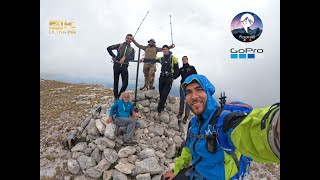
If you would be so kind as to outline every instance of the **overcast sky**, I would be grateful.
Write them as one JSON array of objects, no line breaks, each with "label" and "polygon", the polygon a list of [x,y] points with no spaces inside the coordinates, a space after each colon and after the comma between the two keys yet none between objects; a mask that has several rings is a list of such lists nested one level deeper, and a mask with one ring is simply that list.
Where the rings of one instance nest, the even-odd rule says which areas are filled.
[{"label": "overcast sky", "polygon": [[[174,1],[166,0],[123,0],[119,1],[113,0],[42,0],[40,7],[40,74],[61,74],[78,79],[90,79],[103,82],[113,82],[113,72],[111,58],[105,49],[111,45],[124,42],[127,33],[135,34],[143,18],[149,12],[136,35],[135,39],[142,45],[147,45],[147,41],[151,38],[155,39],[157,47],[161,47],[165,44],[171,45],[170,15],[171,15],[173,43],[177,46],[171,51],[179,60],[179,67],[183,66],[181,59],[186,54],[189,58],[189,64],[194,65],[199,73],[207,76],[216,88],[215,99],[222,90],[228,96],[227,101],[237,100],[244,101],[255,107],[267,106],[280,100],[280,2],[276,0],[249,0],[245,1],[231,0],[218,1],[206,0],[178,0]],[[231,32],[231,21],[237,14],[248,11],[257,14],[263,23],[263,32],[258,39],[250,43],[241,42],[234,38]],[[76,29],[76,34],[49,34],[49,20],[59,20],[72,21]],[[239,60],[230,59],[230,48],[240,49],[247,48],[263,49],[263,58]],[[135,83],[137,63],[131,63],[129,69],[129,84]],[[142,64],[140,64],[139,79],[139,86],[142,86],[144,79],[142,71]],[[161,65],[157,65],[156,81],[155,85],[158,89],[158,78]],[[174,86],[179,86],[180,78],[174,81]],[[132,42],[132,46],[136,49],[136,60],[138,57],[138,49]],[[158,56],[162,56],[162,52],[158,52]],[[145,51],[141,51],[142,58]]]}]

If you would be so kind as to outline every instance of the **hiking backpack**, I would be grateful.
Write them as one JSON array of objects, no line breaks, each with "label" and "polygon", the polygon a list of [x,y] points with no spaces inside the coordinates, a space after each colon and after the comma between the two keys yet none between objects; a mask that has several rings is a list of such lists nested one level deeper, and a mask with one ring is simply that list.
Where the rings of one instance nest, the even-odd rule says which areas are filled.
[{"label": "hiking backpack", "polygon": [[226,110],[233,112],[242,112],[248,114],[254,109],[249,105],[246,103],[239,101],[234,101],[229,103],[228,103],[223,106],[223,109]]},{"label": "hiking backpack", "polygon": [[173,62],[171,61],[173,61],[172,57],[172,53],[169,58],[168,63],[163,63],[165,62],[164,57],[165,56],[161,57],[161,73],[162,71],[166,71],[170,72],[171,75],[171,71]]},{"label": "hiking backpack", "polygon": [[223,92],[223,96],[221,92],[220,102],[219,102],[221,107],[217,109],[219,116],[217,120],[215,119],[218,117],[212,117],[212,118],[209,123],[211,125],[217,124],[214,127],[214,133],[216,133],[217,139],[216,137],[217,143],[228,155],[231,155],[236,164],[238,171],[231,179],[238,179],[242,178],[243,179],[246,172],[250,173],[250,169],[249,169],[252,158],[245,156],[241,154],[240,159],[240,160],[236,157],[235,150],[235,146],[231,145],[229,141],[228,137],[230,137],[232,131],[227,130],[226,132],[223,132],[223,125],[226,115],[232,113],[230,121],[235,118],[248,115],[253,109],[249,104],[239,101],[234,101],[226,104],[226,100],[225,92]]},{"label": "hiking backpack", "polygon": [[[243,179],[247,171],[249,175],[250,173],[250,169],[249,169],[252,158],[245,156],[241,153],[240,159],[237,158],[235,152],[235,146],[231,145],[229,142],[229,138],[231,134],[232,130],[228,130],[225,132],[223,132],[226,114],[227,115],[232,113],[230,121],[234,118],[242,117],[245,116],[252,111],[252,107],[249,105],[245,103],[238,101],[236,102],[238,103],[229,103],[225,105],[222,109],[216,109],[221,112],[218,118],[215,123],[215,121],[213,117],[208,124],[212,125],[216,124],[215,125],[214,128],[214,133],[216,133],[216,137],[217,143],[228,155],[231,155],[236,164],[238,171],[231,179]],[[241,104],[241,106],[238,105]]]}]

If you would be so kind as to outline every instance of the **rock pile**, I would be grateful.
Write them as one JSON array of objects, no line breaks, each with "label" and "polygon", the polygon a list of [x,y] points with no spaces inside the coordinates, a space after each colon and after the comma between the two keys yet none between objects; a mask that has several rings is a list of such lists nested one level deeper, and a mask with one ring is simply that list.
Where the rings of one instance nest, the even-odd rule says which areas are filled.
[{"label": "rock pile", "polygon": [[[186,125],[180,128],[177,125],[178,98],[169,96],[165,110],[159,116],[156,111],[159,95],[157,91],[138,91],[137,95],[141,127],[137,129],[135,136],[140,144],[135,146],[126,146],[122,145],[122,136],[116,137],[114,134],[114,124],[110,124],[106,125],[105,120],[108,116],[109,108],[113,105],[112,90],[99,85],[87,84],[74,84],[40,79],[41,90],[40,113],[40,179],[46,180],[51,179],[76,180],[111,179],[160,179],[160,171],[164,171],[173,167],[174,159],[177,150],[185,136]],[[280,164],[268,164],[252,162],[251,167],[250,175],[244,177],[244,180],[255,179],[280,179]],[[71,132],[77,132],[83,140],[75,146],[73,150],[65,149],[62,145],[66,135]],[[95,111],[99,103],[102,103],[102,110],[100,114],[96,114]],[[133,90],[131,93],[131,102],[134,99]],[[80,131],[84,129],[81,137]]]},{"label": "rock pile", "polygon": [[[141,180],[154,179],[160,179],[161,174],[168,170],[173,168],[174,164],[174,159],[186,136],[185,131],[186,125],[179,123],[177,118],[178,108],[178,102],[176,97],[168,96],[165,109],[159,114],[156,110],[159,98],[159,94],[157,90],[137,91],[137,106],[139,110],[139,121],[141,126],[135,130],[135,139],[139,144],[132,146],[123,146],[123,134],[116,136],[115,132],[116,126],[114,123],[106,124],[106,120],[109,116],[109,110],[113,103],[113,97],[104,97],[105,103],[101,104],[101,109],[100,113],[95,110],[82,122],[81,127],[77,127],[78,132],[83,131],[81,137],[85,142],[80,142],[71,149],[72,155],[67,162],[67,166],[70,173],[85,178],[94,179],[103,177],[103,179],[137,179]],[[131,102],[134,100],[134,92],[129,90]]]}]

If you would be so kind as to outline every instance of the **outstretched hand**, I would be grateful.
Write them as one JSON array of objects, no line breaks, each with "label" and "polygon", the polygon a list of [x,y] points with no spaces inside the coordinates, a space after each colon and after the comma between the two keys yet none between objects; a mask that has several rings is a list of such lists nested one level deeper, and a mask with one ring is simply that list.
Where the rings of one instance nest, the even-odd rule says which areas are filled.
[{"label": "outstretched hand", "polygon": [[142,58],[138,61],[140,62],[144,62],[144,58]]},{"label": "outstretched hand", "polygon": [[106,121],[107,124],[113,121],[112,117],[109,117]]},{"label": "outstretched hand", "polygon": [[172,171],[168,171],[163,175],[163,179],[166,180],[172,180],[174,177],[174,173]]}]

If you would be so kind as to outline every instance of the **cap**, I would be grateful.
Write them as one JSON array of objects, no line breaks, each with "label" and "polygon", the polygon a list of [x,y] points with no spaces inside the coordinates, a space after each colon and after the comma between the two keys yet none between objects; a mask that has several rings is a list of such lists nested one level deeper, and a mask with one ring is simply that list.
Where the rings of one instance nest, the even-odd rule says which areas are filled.
[{"label": "cap", "polygon": [[151,39],[147,42],[150,43],[151,42],[156,43],[154,39]]}]

